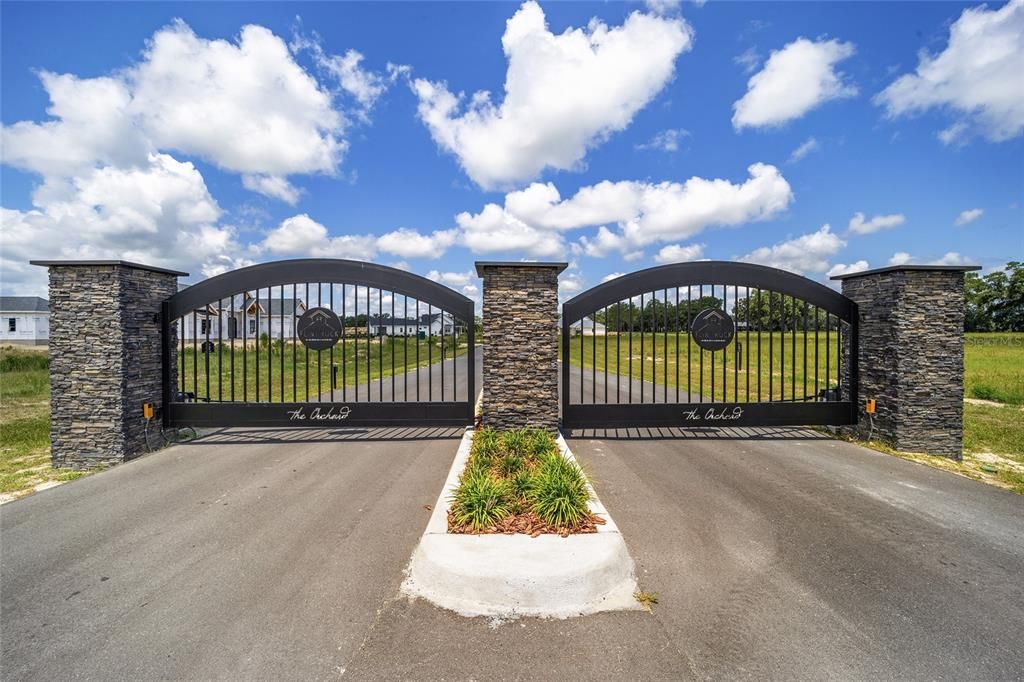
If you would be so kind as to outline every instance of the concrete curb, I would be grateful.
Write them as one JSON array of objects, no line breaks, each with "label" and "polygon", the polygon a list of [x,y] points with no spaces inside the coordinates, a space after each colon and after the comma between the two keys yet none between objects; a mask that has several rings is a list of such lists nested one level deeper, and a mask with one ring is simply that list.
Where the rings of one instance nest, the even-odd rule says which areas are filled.
[{"label": "concrete curb", "polygon": [[[503,618],[529,616],[563,618],[605,611],[641,608],[633,596],[637,589],[633,563],[618,528],[592,489],[591,510],[608,521],[595,534],[560,536],[543,535],[533,539],[525,535],[459,535],[446,533],[449,501],[470,453],[473,430],[467,429],[425,532],[411,559],[401,591],[408,596],[421,598],[465,616],[486,616]],[[560,434],[558,444],[563,454],[572,461],[576,460]]]}]

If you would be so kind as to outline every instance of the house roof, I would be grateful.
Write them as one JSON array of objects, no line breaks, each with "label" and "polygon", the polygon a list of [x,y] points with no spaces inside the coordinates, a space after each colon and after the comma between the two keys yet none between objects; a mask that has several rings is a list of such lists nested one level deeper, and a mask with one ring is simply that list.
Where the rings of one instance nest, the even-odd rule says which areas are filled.
[{"label": "house roof", "polygon": [[397,318],[385,317],[371,316],[369,322],[371,326],[417,326],[422,323],[416,319]]},{"label": "house roof", "polygon": [[0,312],[48,312],[48,300],[34,296],[0,296]]}]

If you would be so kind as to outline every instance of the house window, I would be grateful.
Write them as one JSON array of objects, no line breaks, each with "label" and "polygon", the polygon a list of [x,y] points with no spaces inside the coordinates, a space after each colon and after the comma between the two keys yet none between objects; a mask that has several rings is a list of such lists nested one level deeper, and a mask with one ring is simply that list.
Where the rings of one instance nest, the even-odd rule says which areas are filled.
[{"label": "house window", "polygon": [[251,334],[255,334],[256,332],[256,320],[250,319],[249,322],[249,333]]},{"label": "house window", "polygon": [[206,335],[210,330],[210,319],[201,319],[200,333]]},{"label": "house window", "polygon": [[17,332],[17,318],[8,318],[8,332]]}]

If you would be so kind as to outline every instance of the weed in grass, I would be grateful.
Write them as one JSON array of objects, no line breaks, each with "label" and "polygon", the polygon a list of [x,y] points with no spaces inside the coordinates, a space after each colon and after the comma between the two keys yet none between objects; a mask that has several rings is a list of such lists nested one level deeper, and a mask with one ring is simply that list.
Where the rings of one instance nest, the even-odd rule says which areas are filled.
[{"label": "weed in grass", "polygon": [[650,611],[652,610],[651,606],[659,603],[659,596],[657,593],[644,591],[638,591],[634,593],[634,597],[646,610]]},{"label": "weed in grass", "polygon": [[466,471],[452,498],[451,510],[453,519],[457,525],[471,527],[476,532],[493,525],[511,513],[509,502],[509,487],[507,483],[480,469]]},{"label": "weed in grass", "polygon": [[588,517],[590,495],[584,474],[578,466],[562,457],[547,457],[536,473],[529,494],[529,499],[537,515],[549,524],[561,527],[573,528]]}]

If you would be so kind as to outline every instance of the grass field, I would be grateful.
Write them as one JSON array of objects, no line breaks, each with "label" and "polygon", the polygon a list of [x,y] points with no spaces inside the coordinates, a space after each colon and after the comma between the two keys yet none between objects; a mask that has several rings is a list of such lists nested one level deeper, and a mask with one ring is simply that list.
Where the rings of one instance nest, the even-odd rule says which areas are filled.
[{"label": "grass field", "polygon": [[[337,386],[352,386],[392,375],[392,348],[394,352],[394,374],[399,375],[418,366],[423,367],[441,360],[463,355],[467,350],[465,337],[459,337],[457,346],[448,338],[443,344],[435,337],[431,343],[424,339],[406,338],[371,338],[368,346],[366,337],[338,343],[331,351],[309,351],[301,344],[275,342],[268,347],[263,344],[257,353],[254,343],[250,343],[244,352],[240,345],[234,347],[224,344],[208,354],[194,352],[191,344],[186,345],[184,354],[178,349],[178,373],[180,390],[196,393],[196,397],[230,401],[233,387],[235,400],[303,401],[330,390],[333,367],[337,367]],[[209,396],[206,381],[207,365],[210,373]],[[466,371],[462,366],[457,371]]]},{"label": "grass field", "polygon": [[677,338],[673,331],[666,335],[662,333],[628,334],[601,336],[578,336],[570,339],[570,364],[603,372],[606,365],[610,376],[618,374],[652,382],[659,386],[680,387],[681,392],[690,392],[729,401],[802,399],[828,387],[836,387],[839,374],[839,339],[836,334],[792,333],[767,333],[747,335],[741,331],[736,338],[743,344],[737,359],[734,343],[724,352],[705,352],[683,333]]}]

